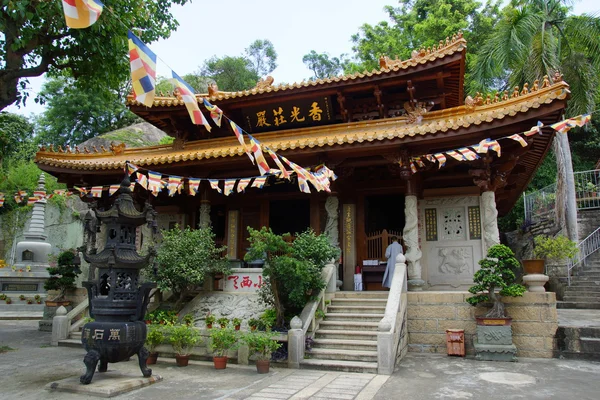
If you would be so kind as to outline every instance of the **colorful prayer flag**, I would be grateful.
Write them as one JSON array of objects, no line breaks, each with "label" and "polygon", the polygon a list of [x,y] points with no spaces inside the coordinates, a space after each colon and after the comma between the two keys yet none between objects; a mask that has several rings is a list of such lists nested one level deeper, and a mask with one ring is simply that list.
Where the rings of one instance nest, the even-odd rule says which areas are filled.
[{"label": "colorful prayer flag", "polygon": [[254,155],[256,162],[258,168],[261,175],[264,175],[269,172],[270,167],[266,161],[262,152],[260,144],[252,135],[248,135],[251,145],[250,149]]},{"label": "colorful prayer flag", "polygon": [[424,168],[425,166],[425,165],[421,159],[420,157],[416,157],[418,158],[414,158],[413,160],[420,168]]},{"label": "colorful prayer flag", "polygon": [[210,179],[208,180],[212,189],[217,190],[218,193],[222,193],[222,191],[220,187],[219,186],[219,180],[217,179]]},{"label": "colorful prayer flag", "polygon": [[139,169],[136,165],[129,163],[127,163],[127,168],[128,176],[130,176],[134,173]]},{"label": "colorful prayer flag", "polygon": [[254,187],[262,189],[267,179],[267,177],[265,176],[260,176],[262,177],[257,177],[255,178],[253,183],[252,183],[251,187]]},{"label": "colorful prayer flag", "polygon": [[205,98],[203,98],[203,102],[205,106],[210,113],[210,115],[213,120],[218,127],[221,127],[221,122],[223,114],[223,112],[219,107],[212,104]]},{"label": "colorful prayer flag", "polygon": [[266,150],[269,154],[280,170],[281,176],[282,177],[288,179],[290,179],[290,175],[286,168],[281,162],[278,157],[276,153],[268,147],[265,147]]},{"label": "colorful prayer flag", "polygon": [[445,152],[446,154],[452,157],[458,161],[464,161],[465,159],[465,157],[460,153],[454,150],[450,150]]},{"label": "colorful prayer flag", "polygon": [[35,204],[39,199],[36,197],[28,197],[27,205],[30,206]]},{"label": "colorful prayer flag", "polygon": [[514,134],[507,137],[509,138],[516,141],[520,143],[522,147],[526,147],[528,145],[526,141],[519,135],[521,134]]},{"label": "colorful prayer flag", "polygon": [[243,135],[243,132],[239,126],[234,122],[230,120],[230,125],[233,131],[241,145],[243,149],[246,153],[253,165],[255,162],[251,152],[250,151],[245,143]]},{"label": "colorful prayer flag", "polygon": [[66,189],[57,189],[52,192],[56,195],[65,195],[67,191]]},{"label": "colorful prayer flag", "polygon": [[436,163],[436,159],[432,154],[429,154],[425,155],[426,159],[430,162],[432,163]]},{"label": "colorful prayer flag", "polygon": [[591,116],[588,114],[585,114],[564,120],[549,126],[560,133],[564,133],[568,132],[572,128],[577,127],[581,127],[587,123],[591,120]]},{"label": "colorful prayer flag", "polygon": [[75,186],[73,188],[79,192],[80,197],[82,197],[88,193],[89,191],[85,188],[83,188]]},{"label": "colorful prayer flag", "polygon": [[169,176],[168,178],[168,182],[167,186],[168,190],[168,194],[171,198],[176,192],[180,194],[181,193],[182,185],[182,177],[176,176]]},{"label": "colorful prayer flag", "polygon": [[102,193],[103,187],[101,186],[95,186],[91,188],[91,193],[92,197],[96,198],[100,198],[102,197]]},{"label": "colorful prayer flag", "polygon": [[98,0],[62,0],[63,9],[65,16],[66,23],[69,28],[78,29],[87,28],[96,22],[99,18],[103,9],[103,4]]},{"label": "colorful prayer flag", "polygon": [[39,198],[37,199],[42,199],[46,198],[46,192],[42,190],[36,190],[33,192],[33,196]]},{"label": "colorful prayer flag", "polygon": [[135,99],[150,108],[153,104],[155,93],[156,67],[157,56],[135,35],[130,31],[128,31],[128,38],[130,63],[132,83]]},{"label": "colorful prayer flag", "polygon": [[158,194],[162,189],[164,187],[164,183],[161,179],[162,175],[159,173],[151,171],[148,171],[148,184],[147,189],[152,192],[153,196],[158,196]]},{"label": "colorful prayer flag", "polygon": [[0,207],[2,207],[4,203],[5,199],[4,201],[4,198],[0,198]]},{"label": "colorful prayer flag", "polygon": [[467,160],[471,161],[475,160],[480,157],[472,150],[466,147],[462,147],[464,148],[459,148],[457,151]]},{"label": "colorful prayer flag", "polygon": [[410,161],[410,167],[411,171],[413,174],[418,172],[418,171],[413,161]]},{"label": "colorful prayer flag", "polygon": [[173,71],[172,72],[172,80],[171,80],[178,89],[182,99],[187,109],[191,119],[194,124],[198,125],[202,124],[210,133],[211,127],[200,110],[198,104],[193,88],[186,83],[182,78]]},{"label": "colorful prayer flag", "polygon": [[228,179],[226,180],[225,181],[224,188],[224,192],[225,196],[229,196],[233,191],[237,180],[235,179]]},{"label": "colorful prayer flag", "polygon": [[299,174],[297,174],[298,184],[300,191],[304,193],[311,193],[310,189],[308,185],[305,177]]},{"label": "colorful prayer flag", "polygon": [[113,184],[115,185],[110,185],[109,190],[109,196],[112,196],[120,187],[120,185],[118,184]]},{"label": "colorful prayer flag", "polygon": [[141,172],[137,172],[137,183],[145,189],[148,190],[148,180],[146,176],[142,173]]},{"label": "colorful prayer flag", "polygon": [[538,134],[541,134],[541,128],[544,126],[542,122],[540,121],[538,121],[536,126],[525,132],[524,133],[525,136],[530,136]]},{"label": "colorful prayer flag", "polygon": [[239,180],[237,187],[237,191],[238,193],[243,192],[245,192],[245,189],[250,182],[252,178],[243,178]]},{"label": "colorful prayer flag", "polygon": [[195,196],[197,194],[199,185],[201,180],[200,178],[189,178],[188,181],[188,193],[193,196]]},{"label": "colorful prayer flag", "polygon": [[437,153],[432,156],[438,161],[439,164],[438,168],[440,168],[444,166],[446,162],[446,157],[441,153]]}]

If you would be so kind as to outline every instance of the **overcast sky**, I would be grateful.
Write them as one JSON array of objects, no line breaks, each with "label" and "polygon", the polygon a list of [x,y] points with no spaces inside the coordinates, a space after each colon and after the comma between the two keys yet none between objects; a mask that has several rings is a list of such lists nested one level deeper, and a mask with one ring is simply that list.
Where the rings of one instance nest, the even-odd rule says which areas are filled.
[{"label": "overcast sky", "polygon": [[[299,82],[313,75],[302,62],[302,56],[313,50],[319,53],[326,52],[333,56],[338,56],[342,53],[351,53],[351,35],[357,32],[363,23],[375,24],[388,18],[383,9],[386,4],[397,5],[394,0],[306,0],[293,2],[268,0],[222,0],[215,2],[195,0],[190,4],[172,7],[172,11],[181,26],[169,38],[148,45],[168,66],[159,61],[158,75],[170,76],[170,67],[181,76],[196,71],[205,60],[215,55],[219,57],[241,55],[246,47],[256,39],[270,39],[278,54],[278,68],[270,74],[275,78],[275,84]],[[26,115],[43,111],[43,107],[34,103],[33,99],[41,86],[44,78],[32,78],[30,82],[31,94],[26,108],[9,107],[4,110]],[[574,14],[600,12],[600,5],[596,4],[597,0],[576,0]]]}]

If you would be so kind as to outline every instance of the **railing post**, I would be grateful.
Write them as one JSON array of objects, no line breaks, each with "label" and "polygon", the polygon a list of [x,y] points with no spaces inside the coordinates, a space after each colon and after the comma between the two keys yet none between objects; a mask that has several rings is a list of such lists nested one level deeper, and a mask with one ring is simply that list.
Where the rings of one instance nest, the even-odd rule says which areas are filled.
[{"label": "railing post", "polygon": [[51,345],[58,346],[58,342],[61,340],[67,339],[69,334],[69,330],[70,324],[69,320],[67,316],[67,311],[64,306],[60,306],[57,310],[52,323],[52,332]]},{"label": "railing post", "polygon": [[290,323],[291,328],[288,332],[288,367],[298,369],[301,361],[304,357],[305,345],[305,339],[302,327],[303,323],[301,319],[296,316],[294,316]]}]

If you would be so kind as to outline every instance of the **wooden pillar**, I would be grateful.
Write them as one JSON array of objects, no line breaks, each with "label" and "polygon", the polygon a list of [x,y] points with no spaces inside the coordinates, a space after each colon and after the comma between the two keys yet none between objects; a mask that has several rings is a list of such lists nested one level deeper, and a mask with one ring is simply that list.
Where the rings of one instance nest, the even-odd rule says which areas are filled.
[{"label": "wooden pillar", "polygon": [[260,227],[269,227],[269,216],[270,204],[268,199],[261,199],[260,204],[260,216],[259,220],[260,224]]},{"label": "wooden pillar", "polygon": [[227,228],[226,232],[227,242],[227,255],[229,259],[238,259],[239,255],[238,251],[239,237],[239,210],[229,210],[227,217]]},{"label": "wooden pillar", "polygon": [[342,208],[342,230],[343,234],[342,241],[343,265],[344,276],[343,277],[343,290],[354,290],[354,272],[357,261],[356,256],[356,204],[344,204]]},{"label": "wooden pillar", "polygon": [[318,236],[321,232],[320,221],[320,216],[319,197],[315,195],[310,197],[310,227]]}]

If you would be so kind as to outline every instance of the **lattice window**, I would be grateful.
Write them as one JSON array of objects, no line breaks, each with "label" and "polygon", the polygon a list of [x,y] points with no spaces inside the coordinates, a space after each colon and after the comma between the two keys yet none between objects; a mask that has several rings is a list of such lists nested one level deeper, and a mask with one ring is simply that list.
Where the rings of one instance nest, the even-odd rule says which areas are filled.
[{"label": "lattice window", "polygon": [[430,209],[425,209],[425,219],[426,237],[426,241],[438,241],[437,228],[437,211],[434,207]]},{"label": "lattice window", "polygon": [[442,240],[464,240],[466,235],[465,234],[465,221],[464,208],[460,207],[455,208],[448,208],[443,210],[442,217]]},{"label": "lattice window", "polygon": [[481,227],[480,206],[468,206],[469,228],[469,236],[471,240],[479,240],[482,236]]},{"label": "lattice window", "polygon": [[118,272],[116,275],[116,288],[122,290],[134,290],[137,286],[137,277],[132,277],[132,274],[128,272]]}]

